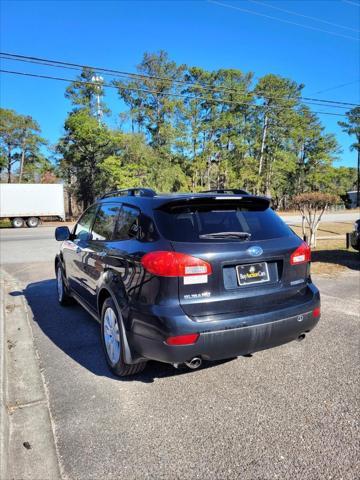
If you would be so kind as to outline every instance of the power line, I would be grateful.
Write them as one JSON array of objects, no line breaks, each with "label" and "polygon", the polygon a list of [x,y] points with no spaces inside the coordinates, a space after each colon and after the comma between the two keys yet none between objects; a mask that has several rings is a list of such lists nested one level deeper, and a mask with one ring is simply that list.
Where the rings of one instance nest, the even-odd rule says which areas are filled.
[{"label": "power line", "polygon": [[[326,102],[321,100],[322,104],[315,101],[303,101],[303,103],[310,105],[321,106],[325,106],[329,108],[342,108],[346,109],[350,107],[339,104],[339,102],[328,101],[334,104],[326,104],[322,102]],[[35,62],[24,60],[26,62],[34,63],[42,65],[45,65],[79,71],[78,67],[69,66],[65,65],[64,66],[58,65],[53,65],[47,62]],[[160,93],[164,94],[164,92],[155,91],[151,91],[147,89],[138,89],[127,86],[122,89],[127,89],[137,91],[141,91],[151,93]],[[232,102],[218,99],[211,99],[208,97],[204,99],[211,100],[216,100],[219,102],[224,101],[228,103]],[[282,100],[287,100],[282,97],[267,97],[272,99],[276,98],[280,98]],[[236,102],[234,103],[245,105],[249,105],[249,103],[244,103]],[[219,91],[216,88],[212,88],[212,93]],[[81,80],[74,79],[76,80],[68,80],[71,81],[76,81],[81,82]],[[175,95],[171,93],[168,95],[172,96]],[[120,88],[117,84],[115,88]],[[105,75],[110,75],[109,73],[105,73]],[[121,74],[122,78],[125,76]],[[252,94],[249,91],[248,94]],[[239,92],[234,91],[238,94]],[[226,93],[228,91],[225,89]]]},{"label": "power line", "polygon": [[[60,68],[76,70],[80,69],[89,68],[93,70],[99,71],[105,74],[111,74],[114,76],[118,76],[122,78],[129,78],[152,79],[182,84],[189,86],[189,85],[203,89],[208,89],[213,92],[222,91],[226,91],[238,93],[234,88],[208,86],[187,81],[173,79],[166,77],[161,77],[127,72],[99,67],[52,60],[35,57],[31,57],[1,52],[0,53],[0,57],[9,60],[21,61],[43,65],[54,66]],[[318,101],[324,103],[332,103],[338,105],[356,106],[358,104],[322,99],[303,97],[298,97],[302,100],[307,101]],[[269,99],[283,99],[283,97],[277,96],[268,96]],[[260,94],[263,92],[259,91],[257,92],[246,92],[249,93]]]},{"label": "power line", "polygon": [[329,91],[341,88],[347,86],[355,84],[360,82],[360,79],[359,79],[355,81],[342,84],[327,88],[328,89],[321,90],[313,93],[316,94],[320,94]]},{"label": "power line", "polygon": [[76,70],[87,68],[98,71],[106,75],[110,75],[126,79],[151,79],[170,83],[189,85],[202,89],[214,91],[219,90],[230,90],[236,93],[236,89],[228,89],[225,87],[220,87],[208,86],[174,79],[167,77],[162,77],[151,75],[147,75],[110,69],[102,67],[97,67],[88,65],[69,63],[70,62],[57,61],[35,57],[31,57],[0,52],[0,57],[7,60],[19,61],[55,67]]},{"label": "power line", "polygon": [[[140,91],[145,93],[158,94],[163,96],[176,97],[186,99],[195,100],[197,99],[217,103],[222,103],[238,105],[244,105],[249,108],[264,109],[264,105],[257,105],[227,100],[204,97],[196,97],[186,96],[181,94],[169,93],[153,90],[131,87],[121,87],[110,84],[102,83],[102,87],[116,89],[116,90],[123,89],[123,90]],[[38,78],[68,82],[69,83],[73,83],[75,79],[71,79],[38,74],[0,69],[1,73]],[[346,115],[338,113],[319,111],[314,111],[312,113],[346,117]],[[271,106],[270,109],[282,111],[293,108],[290,106]],[[94,86],[93,82],[77,81],[80,84],[89,85]]]},{"label": "power line", "polygon": [[226,4],[213,0],[206,0],[210,3],[215,4],[220,6],[237,10],[250,14],[264,17],[269,19],[278,21],[289,24],[316,31],[352,40],[359,41],[358,38],[345,35],[338,33],[325,30],[307,25],[301,24],[288,20],[283,19],[258,12],[251,10],[241,8],[237,6]]},{"label": "power line", "polygon": [[[350,104],[342,104],[343,102],[332,101],[312,99],[305,100],[304,97],[300,97],[304,104],[319,106],[325,106],[331,108],[339,108],[348,109]],[[52,64],[47,61],[38,61],[28,60],[20,60],[29,63],[34,63],[38,65],[42,65],[61,68],[62,69],[68,69],[78,71],[80,67],[61,65]],[[210,90],[210,93],[216,93],[220,92],[231,93],[242,93],[233,89],[229,89],[225,87],[220,90],[216,87],[207,87],[206,90]],[[110,75],[119,77],[129,79],[125,74],[114,74],[101,71],[105,75]],[[283,97],[276,97],[272,96],[263,98],[276,99],[287,100]],[[257,95],[257,93],[248,91],[250,92],[244,92],[244,95],[250,95],[254,94]],[[96,70],[98,69],[95,67],[87,67]],[[163,79],[171,82],[173,79]],[[0,58],[3,58],[1,52],[0,54]],[[153,78],[150,76],[146,76],[146,78]],[[82,81],[80,80],[73,80],[76,81]],[[128,86],[127,88],[131,90]]]},{"label": "power line", "polygon": [[271,3],[266,3],[256,0],[247,0],[252,3],[257,4],[280,11],[293,15],[305,18],[333,26],[349,30],[356,32],[360,32],[360,30],[356,29],[346,26],[327,21],[318,17],[314,17],[296,12],[281,8],[270,4]]},{"label": "power line", "polygon": [[[100,67],[54,60],[8,53],[4,52],[0,52],[0,57],[7,60],[21,61],[29,63],[51,66],[67,69],[76,70],[87,68],[106,74],[128,79],[150,79],[169,82],[182,85],[196,87],[202,89],[207,89],[213,92],[222,92],[239,93],[238,91],[232,88],[224,87],[217,87],[210,85],[197,84],[193,82],[182,80],[173,79],[168,77],[162,77],[128,72]],[[311,102],[321,102],[321,104],[327,103],[337,105],[356,106],[358,105],[354,103],[306,97],[299,97],[304,103]],[[264,96],[264,98],[271,99],[279,99],[284,100],[284,97],[278,96]],[[245,92],[243,93],[258,95],[264,93],[261,91],[253,92]]]}]

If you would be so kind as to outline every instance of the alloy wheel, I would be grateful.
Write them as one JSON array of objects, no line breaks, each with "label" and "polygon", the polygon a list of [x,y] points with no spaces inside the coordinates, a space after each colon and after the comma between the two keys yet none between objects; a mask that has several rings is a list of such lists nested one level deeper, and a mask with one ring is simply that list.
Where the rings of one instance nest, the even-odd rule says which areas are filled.
[{"label": "alloy wheel", "polygon": [[113,365],[117,364],[120,358],[120,337],[119,328],[116,315],[112,308],[108,307],[105,311],[104,316],[104,327],[103,332],[106,349],[110,361]]}]

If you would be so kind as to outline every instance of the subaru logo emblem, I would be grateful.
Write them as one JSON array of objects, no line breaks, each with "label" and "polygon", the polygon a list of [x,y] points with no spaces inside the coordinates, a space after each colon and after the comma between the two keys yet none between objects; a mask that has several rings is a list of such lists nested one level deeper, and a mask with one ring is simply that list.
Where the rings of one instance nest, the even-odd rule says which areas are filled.
[{"label": "subaru logo emblem", "polygon": [[249,255],[256,257],[259,256],[263,253],[263,249],[259,246],[252,246],[246,251],[250,254]]}]

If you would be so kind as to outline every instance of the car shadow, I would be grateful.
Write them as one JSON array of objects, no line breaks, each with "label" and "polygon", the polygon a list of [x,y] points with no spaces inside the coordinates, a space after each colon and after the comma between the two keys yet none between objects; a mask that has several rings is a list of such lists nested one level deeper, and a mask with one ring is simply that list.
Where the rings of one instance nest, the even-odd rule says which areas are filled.
[{"label": "car shadow", "polygon": [[[62,307],[58,304],[56,290],[56,279],[48,279],[43,281],[28,284],[24,290],[10,292],[12,296],[24,295],[33,316],[33,320],[47,337],[68,356],[95,375],[107,377],[116,381],[136,381],[146,383],[152,383],[157,378],[171,377],[185,374],[189,375],[197,372],[184,368],[176,369],[171,365],[153,361],[149,361],[144,371],[136,375],[127,377],[118,377],[112,374],[107,365],[100,340],[100,325],[78,304]],[[203,366],[197,371],[225,363],[233,359],[216,362],[204,362]]]},{"label": "car shadow", "polygon": [[311,254],[312,258],[312,262],[318,262],[335,264],[343,266],[353,270],[360,271],[360,257],[359,252],[337,249],[332,250],[313,250]]}]

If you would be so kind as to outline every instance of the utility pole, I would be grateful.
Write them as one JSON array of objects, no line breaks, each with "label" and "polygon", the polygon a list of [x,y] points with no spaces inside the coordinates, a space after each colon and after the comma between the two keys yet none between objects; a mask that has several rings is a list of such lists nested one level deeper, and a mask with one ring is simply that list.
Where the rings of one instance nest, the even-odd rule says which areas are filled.
[{"label": "utility pole", "polygon": [[101,87],[103,80],[102,76],[94,75],[91,79],[92,82],[95,83],[96,99],[97,100],[96,105],[96,116],[98,120],[99,125],[101,124],[101,120],[103,115],[100,98],[101,96]]}]

